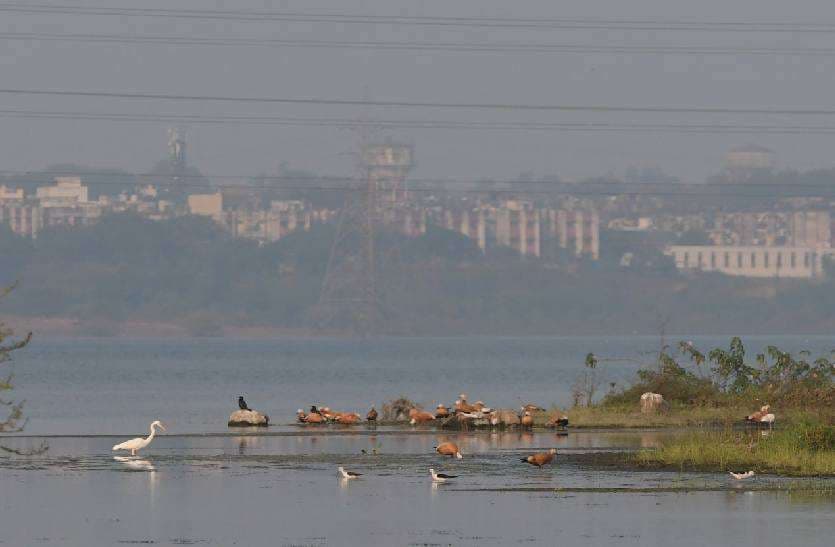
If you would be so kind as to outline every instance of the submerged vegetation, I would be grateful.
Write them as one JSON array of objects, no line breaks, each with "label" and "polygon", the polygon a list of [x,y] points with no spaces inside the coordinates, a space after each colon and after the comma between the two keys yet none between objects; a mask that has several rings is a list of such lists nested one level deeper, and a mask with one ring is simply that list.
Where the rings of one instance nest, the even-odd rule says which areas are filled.
[{"label": "submerged vegetation", "polygon": [[662,442],[658,449],[640,451],[635,457],[635,462],[643,466],[673,467],[683,470],[730,471],[754,470],[759,473],[776,473],[801,476],[835,476],[835,427],[818,423],[804,422],[779,431],[736,431],[729,429],[718,431],[689,431]]}]

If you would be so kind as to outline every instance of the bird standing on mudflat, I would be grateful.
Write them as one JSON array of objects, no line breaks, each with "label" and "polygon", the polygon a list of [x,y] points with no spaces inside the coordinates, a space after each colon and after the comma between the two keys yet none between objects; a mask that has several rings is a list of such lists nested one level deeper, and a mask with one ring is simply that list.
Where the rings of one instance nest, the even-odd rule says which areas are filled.
[{"label": "bird standing on mudflat", "polygon": [[343,479],[354,479],[359,477],[362,476],[362,475],[363,474],[350,471],[346,471],[342,466],[338,466],[338,470]]},{"label": "bird standing on mudflat", "polygon": [[551,448],[548,452],[538,453],[533,454],[523,458],[521,458],[521,461],[541,468],[542,466],[547,464],[551,462],[554,458],[557,452],[556,449]]},{"label": "bird standing on mudflat", "polygon": [[166,430],[160,421],[155,421],[150,424],[150,435],[144,438],[140,437],[132,439],[116,445],[112,447],[112,451],[123,450],[129,450],[132,456],[135,456],[137,451],[146,447],[153,441],[156,432],[155,428],[159,427],[164,431]]},{"label": "bird standing on mudflat", "polygon": [[436,473],[435,469],[430,468],[430,474],[432,478],[433,482],[438,482],[442,483],[448,480],[452,479],[457,478],[457,475],[450,475],[442,473]]},{"label": "bird standing on mudflat", "polygon": [[462,459],[463,457],[458,447],[455,443],[449,442],[445,442],[435,447],[436,452],[442,455],[449,456],[453,456],[458,459]]}]

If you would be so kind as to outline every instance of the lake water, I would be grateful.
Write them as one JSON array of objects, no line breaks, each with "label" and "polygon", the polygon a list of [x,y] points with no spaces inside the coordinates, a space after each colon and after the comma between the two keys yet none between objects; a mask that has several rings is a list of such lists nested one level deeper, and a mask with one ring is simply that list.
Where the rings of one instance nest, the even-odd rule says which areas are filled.
[{"label": "lake water", "polygon": [[[759,547],[794,545],[829,546],[835,531],[835,497],[802,491],[803,486],[835,488],[835,483],[816,480],[801,481],[764,476],[740,483],[723,474],[618,471],[597,469],[571,459],[597,451],[652,446],[658,434],[594,432],[558,437],[551,433],[518,433],[455,435],[383,431],[376,434],[242,435],[162,436],[138,458],[114,457],[110,451],[115,437],[51,438],[48,454],[29,458],[0,458],[0,540],[9,545],[99,546],[124,544],[183,545],[345,545],[354,546],[431,545],[630,545],[653,546],[755,545]],[[553,466],[537,469],[521,463],[518,457],[552,445],[560,451]],[[435,455],[431,448],[444,439],[458,442],[465,457],[457,461]],[[460,477],[449,483],[433,487],[428,475],[429,466]],[[364,476],[348,482],[336,477],[339,464]],[[7,439],[13,448],[25,448],[38,439]],[[361,455],[374,447],[378,455]]]},{"label": "lake water", "polygon": [[[582,371],[586,353],[593,352],[600,357],[605,390],[609,381],[623,383],[632,378],[638,364],[623,359],[648,361],[660,345],[657,337],[570,337],[562,338],[510,338],[384,339],[372,341],[325,339],[244,340],[196,339],[125,340],[121,339],[34,340],[30,347],[15,355],[16,397],[27,401],[28,432],[32,434],[119,434],[144,432],[151,421],[161,419],[172,433],[222,432],[239,394],[244,394],[251,407],[266,412],[276,424],[293,422],[296,409],[315,404],[364,414],[370,407],[403,395],[425,405],[451,404],[463,390],[472,402],[480,399],[494,407],[517,407],[524,401],[546,406],[571,404],[571,386]],[[770,343],[791,350],[809,349],[814,356],[827,355],[835,346],[835,337],[745,337],[751,357]],[[727,338],[688,338],[704,349],[728,344]],[[683,337],[669,336],[669,343],[674,344]]]},{"label": "lake water", "polygon": [[[616,470],[591,463],[594,455],[654,446],[665,432],[572,431],[567,437],[545,432],[454,434],[408,428],[302,429],[289,424],[297,407],[324,402],[335,408],[362,411],[402,393],[423,403],[450,402],[462,390],[495,406],[517,406],[520,399],[544,405],[569,403],[571,386],[589,350],[603,357],[637,357],[658,349],[656,338],[477,339],[342,341],[338,340],[38,340],[16,357],[16,397],[27,398],[27,435],[0,436],[1,445],[20,450],[48,442],[47,453],[33,457],[0,456],[0,544],[80,546],[119,545],[565,545],[738,546],[831,545],[835,529],[835,480],[761,476],[739,483],[722,474]],[[264,430],[230,432],[224,425],[239,393],[282,425]],[[112,455],[111,445],[145,431],[149,421],[159,418],[170,428],[137,458]],[[831,338],[747,339],[753,352],[768,343],[829,354]],[[518,461],[521,456],[550,447],[560,450],[554,465],[538,470]],[[432,447],[445,440],[456,440],[466,457],[455,461],[434,454]],[[624,381],[637,365],[613,363],[604,369],[608,379]],[[434,487],[428,475],[429,466],[460,478]],[[364,475],[348,482],[336,478],[339,464]],[[697,345],[726,344],[727,340],[695,338]]]}]

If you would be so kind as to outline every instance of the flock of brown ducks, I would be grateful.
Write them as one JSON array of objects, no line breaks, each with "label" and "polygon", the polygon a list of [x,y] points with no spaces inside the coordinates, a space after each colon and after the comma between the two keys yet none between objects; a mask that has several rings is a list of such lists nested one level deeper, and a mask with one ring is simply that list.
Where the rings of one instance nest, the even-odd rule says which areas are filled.
[{"label": "flock of brown ducks", "polygon": [[[408,412],[408,420],[411,425],[425,424],[455,416],[475,419],[488,418],[494,426],[500,423],[508,424],[507,413],[512,411],[495,410],[485,405],[483,401],[468,402],[466,394],[462,393],[451,408],[439,403],[432,413],[418,408],[411,408]],[[361,423],[361,416],[354,412],[343,412],[333,411],[328,407],[318,407],[314,404],[307,413],[302,408],[297,411],[297,422],[307,424],[322,424],[333,423],[347,425]],[[545,409],[533,404],[524,404],[515,415],[519,425],[525,428],[531,428],[534,424],[534,413],[545,412]],[[545,424],[550,427],[568,427],[568,418],[564,415],[556,415]],[[373,405],[366,415],[366,421],[370,423],[376,423],[380,415]]]}]

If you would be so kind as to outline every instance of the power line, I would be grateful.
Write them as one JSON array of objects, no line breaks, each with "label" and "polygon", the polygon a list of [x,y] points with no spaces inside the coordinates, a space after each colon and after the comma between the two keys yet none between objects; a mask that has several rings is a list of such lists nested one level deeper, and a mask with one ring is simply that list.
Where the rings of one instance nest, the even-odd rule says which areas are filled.
[{"label": "power line", "polygon": [[824,135],[835,134],[835,126],[814,125],[761,124],[632,123],[628,122],[511,122],[397,119],[372,119],[305,117],[279,117],[259,115],[146,114],[37,110],[0,109],[0,117],[20,119],[81,121],[200,124],[207,125],[251,125],[342,128],[375,127],[386,129],[473,130],[544,131],[575,132],[650,132],[696,134],[813,134]]},{"label": "power line", "polygon": [[333,12],[194,9],[103,7],[5,2],[0,4],[0,12],[27,14],[55,14],[85,16],[105,16],[237,21],[244,22],[279,22],[328,23],[372,25],[455,27],[529,29],[576,29],[726,32],[797,33],[835,33],[835,24],[815,21],[768,21],[638,18],[565,17],[561,18],[538,17],[534,18],[474,16],[434,16],[359,14]]},{"label": "power line", "polygon": [[119,92],[84,90],[0,88],[0,94],[24,96],[55,96],[85,98],[99,98],[156,101],[222,102],[331,106],[393,107],[435,109],[457,109],[511,111],[598,112],[635,113],[729,114],[750,115],[835,115],[835,109],[794,107],[786,108],[775,107],[770,108],[646,106],[546,104],[407,101],[403,100],[379,100],[336,98],[232,96],[212,95],[194,95],[146,92]]},{"label": "power line", "polygon": [[624,44],[602,45],[574,43],[463,42],[377,41],[308,40],[253,38],[227,38],[109,34],[8,33],[0,33],[0,39],[12,41],[48,41],[78,43],[133,44],[141,45],[247,47],[348,49],[373,50],[446,51],[468,53],[590,53],[613,54],[694,55],[813,56],[830,56],[835,54],[835,48],[753,47],[679,45],[634,45]]}]

